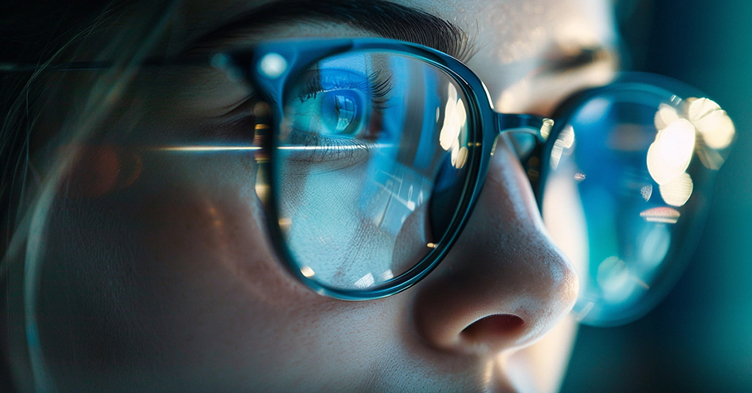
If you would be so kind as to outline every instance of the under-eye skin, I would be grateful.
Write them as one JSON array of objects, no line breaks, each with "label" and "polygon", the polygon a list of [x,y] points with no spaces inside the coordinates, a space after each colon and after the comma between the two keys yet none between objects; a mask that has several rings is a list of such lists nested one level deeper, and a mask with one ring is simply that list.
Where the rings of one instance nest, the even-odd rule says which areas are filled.
[{"label": "under-eye skin", "polygon": [[352,138],[333,138],[312,133],[307,132],[303,130],[296,130],[294,128],[289,137],[289,142],[297,151],[287,157],[292,161],[304,164],[313,164],[328,163],[332,164],[332,169],[341,169],[361,162],[368,157],[370,151],[374,146],[373,142]]}]

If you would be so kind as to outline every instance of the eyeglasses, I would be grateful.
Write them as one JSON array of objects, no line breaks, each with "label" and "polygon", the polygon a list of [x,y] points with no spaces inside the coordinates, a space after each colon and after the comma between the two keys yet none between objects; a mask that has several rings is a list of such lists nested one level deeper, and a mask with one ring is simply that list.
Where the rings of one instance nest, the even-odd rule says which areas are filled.
[{"label": "eyeglasses", "polygon": [[678,82],[651,75],[627,75],[608,86],[586,91],[567,101],[556,113],[555,121],[532,115],[501,114],[494,111],[482,82],[462,63],[442,53],[417,45],[378,38],[272,42],[212,57],[214,65],[227,70],[229,76],[248,81],[262,105],[256,131],[265,164],[260,171],[270,189],[260,194],[266,206],[270,232],[277,250],[292,274],[318,293],[346,300],[367,300],[392,295],[411,286],[427,275],[448,254],[469,218],[482,187],[500,133],[528,133],[539,147],[523,162],[532,179],[545,223],[552,232],[570,232],[583,246],[568,253],[585,261],[586,269],[580,273],[583,288],[575,311],[584,322],[610,324],[631,320],[653,306],[673,284],[697,239],[714,174],[724,161],[735,134],[731,120],[717,104]]},{"label": "eyeglasses", "polygon": [[[256,191],[265,208],[270,238],[290,273],[316,292],[339,299],[360,300],[383,298],[409,288],[427,275],[446,257],[466,224],[481,191],[499,134],[527,135],[536,147],[520,158],[530,178],[545,223],[555,242],[573,259],[581,262],[581,292],[574,311],[583,323],[612,326],[644,315],[674,285],[698,239],[715,174],[724,162],[736,134],[728,115],[714,102],[681,83],[656,75],[628,74],[603,87],[583,91],[569,99],[548,119],[535,115],[495,113],[483,83],[460,61],[425,46],[385,39],[361,38],[267,42],[210,56],[208,62],[235,83],[248,85],[254,122],[248,130],[250,143],[242,146],[172,146],[166,151],[241,150],[253,155],[258,169]],[[203,58],[188,64],[207,62]]]}]

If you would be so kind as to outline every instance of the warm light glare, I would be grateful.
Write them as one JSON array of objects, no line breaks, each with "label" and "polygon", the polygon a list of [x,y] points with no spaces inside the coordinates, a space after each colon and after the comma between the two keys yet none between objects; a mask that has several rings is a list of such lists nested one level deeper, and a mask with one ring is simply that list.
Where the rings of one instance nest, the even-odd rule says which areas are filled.
[{"label": "warm light glare", "polygon": [[547,118],[543,119],[543,124],[541,128],[540,133],[541,137],[545,140],[547,140],[554,125],[554,120]]},{"label": "warm light glare", "polygon": [[735,128],[730,118],[726,113],[718,104],[708,98],[692,99],[689,108],[689,117],[692,122],[697,128],[707,146],[716,149],[723,149],[729,146],[733,140],[735,133]]},{"label": "warm light glare", "polygon": [[649,173],[656,183],[661,184],[667,184],[683,174],[688,167],[691,160],[695,145],[695,128],[687,119],[680,119],[670,124],[664,129],[657,134],[655,142],[653,142],[648,150],[647,159],[647,165]]},{"label": "warm light glare", "polygon": [[680,216],[680,212],[675,209],[668,207],[659,207],[655,208],[652,208],[641,212],[639,215],[649,222],[666,223],[673,224],[677,222]]},{"label": "warm light glare", "polygon": [[452,155],[451,160],[453,164],[456,168],[463,168],[467,160],[468,150],[465,146],[460,148],[452,151]]},{"label": "warm light glare", "polygon": [[278,220],[278,221],[280,228],[284,230],[289,230],[290,227],[292,223],[290,218],[286,217],[283,217]]},{"label": "warm light glare", "polygon": [[261,201],[266,201],[268,197],[269,193],[269,186],[265,184],[261,184],[260,182],[256,184],[255,188],[256,194]]},{"label": "warm light glare", "polygon": [[452,84],[448,84],[447,93],[448,96],[444,112],[444,122],[440,133],[439,140],[441,147],[448,152],[458,138],[466,115],[464,112],[464,104],[458,101],[456,88]]},{"label": "warm light glare", "polygon": [[553,147],[552,147],[550,164],[552,169],[557,169],[564,150],[572,147],[574,143],[575,137],[573,126],[569,125],[560,132],[560,133]]},{"label": "warm light glare", "polygon": [[675,108],[667,104],[660,104],[659,109],[656,113],[654,122],[657,129],[662,130],[666,128],[666,127],[679,119],[679,117]]},{"label": "warm light glare", "polygon": [[666,203],[672,206],[681,207],[686,203],[692,194],[693,190],[693,182],[689,174],[683,172],[682,174],[670,182],[660,185],[659,189],[661,196]]},{"label": "warm light glare", "polygon": [[300,270],[303,275],[304,276],[308,278],[309,278],[315,275],[315,273],[312,268],[308,267],[310,266],[305,266],[300,269]]},{"label": "warm light glare", "polygon": [[440,132],[439,139],[439,143],[444,150],[450,151],[451,155],[450,157],[452,165],[457,168],[462,168],[466,163],[468,151],[466,147],[461,145],[460,135],[462,129],[465,125],[467,117],[467,113],[462,99],[458,97],[456,88],[451,84],[449,84],[447,90],[448,97],[445,109],[444,123]]}]

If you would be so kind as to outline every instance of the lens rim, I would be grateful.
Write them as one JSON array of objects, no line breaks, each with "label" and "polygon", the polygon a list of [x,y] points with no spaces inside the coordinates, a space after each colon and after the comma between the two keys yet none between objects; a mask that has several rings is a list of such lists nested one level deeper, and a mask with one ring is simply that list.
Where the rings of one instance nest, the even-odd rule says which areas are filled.
[{"label": "lens rim", "polygon": [[[292,275],[317,293],[342,300],[368,300],[386,297],[407,289],[429,274],[447,254],[466,224],[482,188],[490,163],[497,135],[514,128],[507,124],[524,123],[542,124],[547,119],[530,115],[502,114],[494,111],[488,92],[478,77],[460,61],[442,52],[413,43],[379,38],[351,38],[347,39],[324,39],[269,41],[251,47],[220,54],[218,63],[230,70],[229,74],[239,75],[270,107],[270,126],[273,131],[273,137],[263,139],[259,146],[268,159],[259,161],[258,182],[268,185],[270,189],[265,198],[260,196],[266,213],[268,236],[283,264]],[[370,51],[389,52],[414,58],[438,69],[455,81],[467,99],[468,123],[468,173],[462,192],[461,202],[444,236],[433,250],[414,266],[391,280],[368,289],[344,289],[325,285],[304,275],[286,243],[279,221],[279,203],[276,197],[280,188],[279,163],[276,157],[279,127],[284,116],[283,106],[290,88],[287,81],[321,59],[350,51]],[[547,142],[537,150],[542,172],[549,165],[548,160],[554,142],[576,107],[593,95],[630,85],[642,88],[684,92],[695,90],[682,83],[669,78],[650,74],[625,73],[610,85],[584,91],[565,101],[554,113],[556,123],[548,136],[542,136],[544,127],[539,127],[538,140]],[[285,69],[273,76],[265,75],[259,67],[264,57],[271,54],[286,59]],[[541,210],[543,189],[548,172],[539,175],[533,186]],[[617,320],[590,324],[618,324],[637,318],[650,308]],[[656,296],[650,307],[663,298],[681,274],[676,274],[671,284],[661,288],[662,296]],[[680,250],[685,261],[694,249]],[[702,225],[695,225],[693,238],[697,238]]]},{"label": "lens rim", "polygon": [[[681,240],[677,242],[673,240],[668,252],[658,271],[656,280],[652,282],[649,290],[637,300],[621,307],[583,298],[584,290],[580,292],[575,308],[583,311],[577,318],[581,324],[605,327],[622,325],[640,318],[652,310],[670,292],[685,270],[698,244],[707,217],[710,194],[694,195],[685,206],[692,209],[693,213],[686,222],[686,228],[681,234]],[[543,217],[544,198],[549,197],[545,189],[548,178],[551,174],[550,159],[554,145],[559,135],[583,106],[591,100],[606,93],[629,90],[652,93],[670,98],[707,97],[704,93],[683,83],[668,77],[653,74],[639,73],[623,73],[609,85],[584,90],[566,100],[555,112],[556,123],[540,153],[540,173],[535,187],[537,203]],[[707,168],[701,180],[709,185],[713,185],[718,169]],[[727,156],[733,142],[723,150]],[[693,161],[698,160],[696,150],[693,154]],[[587,266],[592,263],[588,259]],[[591,302],[595,306],[587,306]]]},{"label": "lens rim", "polygon": [[[496,132],[484,132],[489,126],[493,129],[496,119],[486,90],[479,78],[462,63],[446,54],[420,45],[387,39],[361,38],[353,39],[306,40],[267,42],[244,51],[226,53],[254,90],[260,94],[266,102],[270,103],[272,137],[264,139],[262,148],[269,158],[260,180],[270,187],[267,197],[262,201],[266,212],[268,230],[270,239],[287,270],[300,281],[317,293],[342,300],[367,300],[381,298],[395,294],[409,288],[430,273],[446,255],[451,248],[465,224],[475,203],[488,167],[488,163]],[[383,283],[367,289],[345,289],[327,285],[311,277],[305,276],[287,244],[279,221],[281,212],[279,200],[281,186],[280,163],[277,157],[280,127],[284,118],[284,105],[292,87],[288,81],[296,79],[299,75],[321,59],[350,52],[387,52],[413,58],[437,69],[454,81],[466,98],[468,141],[467,176],[462,186],[460,202],[443,237],[436,242],[436,246],[423,258],[405,272]],[[281,55],[287,62],[287,68],[273,79],[264,74],[257,65],[269,54]]]}]

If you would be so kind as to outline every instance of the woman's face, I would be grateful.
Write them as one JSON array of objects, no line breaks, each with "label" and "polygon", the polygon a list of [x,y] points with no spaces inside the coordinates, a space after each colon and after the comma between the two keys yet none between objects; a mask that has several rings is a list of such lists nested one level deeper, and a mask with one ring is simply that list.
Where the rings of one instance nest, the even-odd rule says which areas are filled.
[{"label": "woman's face", "polygon": [[[509,141],[500,138],[480,200],[458,242],[437,269],[411,289],[383,299],[360,302],[339,301],[313,292],[289,274],[274,252],[266,234],[264,214],[254,186],[254,161],[241,155],[145,155],[137,157],[101,149],[82,158],[69,177],[70,194],[57,199],[50,214],[47,245],[39,289],[38,326],[46,364],[62,388],[98,390],[130,388],[134,390],[261,391],[441,391],[556,391],[565,370],[576,328],[569,312],[577,296],[578,279],[569,260],[547,234],[526,176]],[[548,114],[566,95],[584,87],[607,82],[613,69],[615,38],[608,0],[501,0],[455,1],[403,0],[394,2],[444,19],[465,32],[473,49],[466,63],[484,82],[499,112]],[[232,138],[221,115],[243,98],[242,92],[203,81],[200,73],[155,84],[150,99],[123,110],[124,118],[141,109],[140,122],[127,132],[127,139],[194,143]],[[279,38],[375,36],[369,31],[315,17],[303,22],[293,18],[227,38],[226,44]],[[256,7],[256,2],[230,0],[207,2],[187,1],[180,14],[189,30],[174,33],[174,37],[199,36]]]}]

